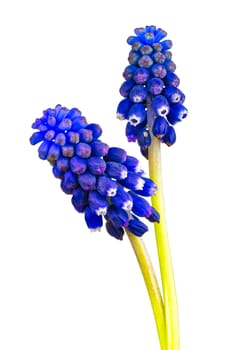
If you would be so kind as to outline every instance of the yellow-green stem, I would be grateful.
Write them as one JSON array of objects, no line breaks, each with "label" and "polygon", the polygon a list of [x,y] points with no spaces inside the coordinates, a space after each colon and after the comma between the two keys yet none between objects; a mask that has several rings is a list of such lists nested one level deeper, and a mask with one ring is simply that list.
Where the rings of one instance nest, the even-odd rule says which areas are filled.
[{"label": "yellow-green stem", "polygon": [[160,141],[153,137],[152,143],[149,149],[149,166],[150,178],[157,184],[158,188],[156,195],[152,197],[152,205],[160,214],[160,223],[155,223],[155,230],[160,268],[162,283],[165,315],[167,346],[167,350],[178,350],[180,349],[178,312],[177,303],[176,290],[169,244],[166,221],[164,203],[162,182],[161,165],[160,145]]},{"label": "yellow-green stem", "polygon": [[161,350],[167,350],[166,343],[166,335],[164,313],[164,307],[163,302],[158,283],[151,261],[143,241],[142,238],[137,237],[128,231],[126,230],[129,239],[136,256],[139,265],[143,276],[148,293],[150,300],[157,328],[160,344]]}]

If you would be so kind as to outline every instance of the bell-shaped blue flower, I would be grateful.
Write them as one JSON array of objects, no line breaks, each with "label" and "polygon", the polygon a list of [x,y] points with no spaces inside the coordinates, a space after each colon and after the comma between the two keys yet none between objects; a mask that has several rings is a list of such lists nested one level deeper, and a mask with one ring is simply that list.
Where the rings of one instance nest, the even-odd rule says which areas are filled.
[{"label": "bell-shaped blue flower", "polygon": [[149,130],[145,127],[144,128],[140,128],[140,129],[137,134],[137,138],[138,144],[142,147],[149,147],[151,144],[151,135]]},{"label": "bell-shaped blue flower", "polygon": [[183,94],[177,87],[170,85],[165,88],[163,92],[164,96],[166,97],[168,101],[172,103],[176,103],[180,102],[180,101],[183,96]]},{"label": "bell-shaped blue flower", "polygon": [[95,123],[91,123],[86,125],[85,129],[93,131],[92,132],[92,134],[93,140],[97,140],[102,134],[102,129],[100,125]]},{"label": "bell-shaped blue flower", "polygon": [[108,176],[117,180],[119,180],[123,179],[127,177],[127,169],[123,164],[116,162],[112,162],[108,161],[110,162],[106,162],[106,172],[108,175]]},{"label": "bell-shaped blue flower", "polygon": [[123,77],[127,80],[132,80],[132,79],[134,76],[134,74],[137,68],[135,65],[130,65],[126,67],[123,73]]},{"label": "bell-shaped blue flower", "polygon": [[88,169],[92,174],[96,175],[100,175],[104,174],[104,173],[106,169],[106,162],[102,158],[95,156],[94,157],[90,157],[87,161],[87,165]]},{"label": "bell-shaped blue flower", "polygon": [[129,171],[126,178],[125,179],[120,181],[121,184],[125,187],[132,190],[142,190],[144,186],[145,182],[143,178],[141,176],[134,172],[131,172]]},{"label": "bell-shaped blue flower", "polygon": [[89,143],[93,141],[93,135],[92,130],[86,128],[84,129],[80,129],[78,135],[79,133],[79,141],[82,142]]},{"label": "bell-shaped blue flower", "polygon": [[102,142],[98,140],[97,140],[93,142],[92,141],[91,148],[91,153],[93,156],[97,156],[102,157],[107,155],[108,154],[109,146],[105,143]]},{"label": "bell-shaped blue flower", "polygon": [[127,156],[123,164],[127,167],[128,171],[132,171],[137,173],[140,172],[141,172],[141,168],[140,163],[138,159],[132,156],[127,155]]},{"label": "bell-shaped blue flower", "polygon": [[162,139],[165,135],[167,132],[168,127],[169,125],[167,121],[164,117],[159,116],[155,118],[152,128],[153,135],[157,137],[158,139]]},{"label": "bell-shaped blue flower", "polygon": [[129,110],[132,105],[132,101],[128,98],[126,98],[122,100],[118,105],[117,109],[117,113],[116,115],[118,119],[122,120],[127,118]]},{"label": "bell-shaped blue flower", "polygon": [[158,78],[154,78],[150,79],[147,83],[147,88],[149,92],[153,95],[156,95],[161,94],[162,91],[164,87],[164,83],[162,79]]},{"label": "bell-shaped blue flower", "polygon": [[[72,157],[70,161],[70,167],[73,173],[80,175],[81,174],[85,173],[85,172],[87,168],[87,163],[86,159],[81,158],[77,156],[73,157]],[[63,168],[64,170],[63,166],[64,162],[67,167],[68,166],[67,162],[65,162],[68,159],[63,157],[62,162],[58,160],[58,164],[60,165],[62,171]]]},{"label": "bell-shaped blue flower", "polygon": [[109,221],[109,220],[117,227],[123,227],[127,226],[129,221],[129,217],[128,213],[124,210],[113,205],[112,205],[108,207],[105,217],[105,219]]},{"label": "bell-shaped blue flower", "polygon": [[118,186],[117,182],[105,175],[98,177],[97,182],[96,188],[99,193],[103,196],[112,197],[116,195],[117,190]]},{"label": "bell-shaped blue flower", "polygon": [[119,208],[123,209],[127,211],[130,211],[132,208],[133,204],[132,197],[129,193],[130,192],[125,191],[123,187],[119,186],[117,192],[115,196],[111,198],[111,203],[115,206]]},{"label": "bell-shaped blue flower", "polygon": [[146,115],[145,107],[143,104],[139,103],[133,105],[132,106],[129,111],[128,115],[128,119],[130,123],[132,126],[136,126],[143,123],[145,121],[146,121],[147,116]]},{"label": "bell-shaped blue flower", "polygon": [[87,225],[88,228],[92,231],[100,231],[101,228],[103,224],[103,219],[101,215],[97,215],[91,208],[87,206],[85,209],[84,214],[85,221]]},{"label": "bell-shaped blue flower", "polygon": [[176,141],[176,134],[175,129],[171,126],[169,124],[167,131],[165,135],[162,139],[162,141],[168,145],[169,146],[173,145]]},{"label": "bell-shaped blue flower", "polygon": [[178,105],[178,103],[174,105],[171,108],[169,115],[167,117],[168,121],[173,125],[177,123],[178,122],[182,121],[183,119],[187,117],[188,112],[186,108],[181,104],[179,103]]},{"label": "bell-shaped blue flower", "polygon": [[129,222],[127,227],[130,232],[139,237],[141,237],[144,233],[148,231],[148,227],[141,221],[135,216],[133,216],[133,217]]},{"label": "bell-shaped blue flower", "polygon": [[111,161],[120,163],[124,163],[127,157],[127,152],[123,149],[119,147],[110,147],[108,151],[108,153],[105,158],[106,161]]},{"label": "bell-shaped blue flower", "polygon": [[166,117],[170,110],[170,106],[166,98],[162,95],[157,95],[153,100],[152,104],[153,106],[154,112],[155,112],[157,116],[161,116]]},{"label": "bell-shaped blue flower", "polygon": [[160,217],[158,212],[143,198],[137,195],[137,194],[132,191],[129,192],[133,200],[133,205],[132,210],[134,214],[140,217],[144,217],[150,221],[153,222],[159,222]]},{"label": "bell-shaped blue flower", "polygon": [[[57,161],[56,164],[58,169],[62,172],[64,172],[68,170],[73,158],[72,157],[71,162],[68,158],[64,157],[60,157]],[[75,173],[75,170],[74,172],[72,168],[71,170]]]},{"label": "bell-shaped blue flower", "polygon": [[92,150],[91,146],[88,144],[83,142],[79,142],[76,146],[76,154],[81,158],[89,158],[91,154]]},{"label": "bell-shaped blue flower", "polygon": [[168,72],[164,79],[165,84],[168,86],[173,86],[178,87],[180,83],[180,80],[178,76],[173,72]]},{"label": "bell-shaped blue flower", "polygon": [[145,84],[148,80],[150,76],[150,71],[148,69],[144,68],[136,68],[136,69],[133,75],[133,78],[136,84]]},{"label": "bell-shaped blue flower", "polygon": [[[132,125],[129,121],[126,125],[125,132],[128,142],[136,142],[138,134],[139,130],[140,132],[140,127],[139,125],[137,126]],[[133,120],[133,122],[137,123],[137,119]]]},{"label": "bell-shaped blue flower", "polygon": [[123,97],[128,97],[131,89],[134,85],[135,84],[133,80],[126,80],[121,86],[119,91],[120,93]]},{"label": "bell-shaped blue flower", "polygon": [[106,226],[105,224],[107,232],[113,237],[119,240],[122,240],[123,238],[124,233],[124,229],[122,227],[118,227],[114,225],[114,224],[111,220],[107,220],[109,221],[106,221]]},{"label": "bell-shaped blue flower", "polygon": [[98,215],[104,215],[106,214],[109,203],[105,196],[100,195],[97,190],[93,190],[91,191],[90,191],[88,199],[89,205],[92,211],[93,211]]},{"label": "bell-shaped blue flower", "polygon": [[88,205],[88,192],[83,190],[84,189],[78,188],[73,191],[72,202],[72,203],[74,207],[78,212],[83,213],[85,209]]},{"label": "bell-shaped blue flower", "polygon": [[61,182],[61,187],[63,191],[67,194],[72,194],[74,189],[77,187],[77,179],[75,174],[71,171],[68,171],[64,173],[64,176]]},{"label": "bell-shaped blue flower", "polygon": [[142,188],[140,188],[134,189],[134,192],[142,196],[150,197],[154,195],[157,191],[157,187],[155,183],[150,179],[149,178],[141,177],[144,183]]},{"label": "bell-shaped blue flower", "polygon": [[146,88],[144,86],[140,85],[135,85],[131,90],[129,95],[130,99],[133,103],[141,103],[145,101],[146,100],[147,92]]},{"label": "bell-shaped blue flower", "polygon": [[86,191],[89,191],[95,189],[96,185],[96,176],[91,173],[87,171],[85,173],[78,175],[78,182],[82,189]]}]

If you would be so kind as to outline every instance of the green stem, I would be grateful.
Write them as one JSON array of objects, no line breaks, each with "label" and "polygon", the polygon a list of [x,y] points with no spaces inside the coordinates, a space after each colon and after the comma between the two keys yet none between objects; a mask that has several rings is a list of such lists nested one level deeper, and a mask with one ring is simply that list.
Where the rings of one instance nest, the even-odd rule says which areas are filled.
[{"label": "green stem", "polygon": [[128,231],[126,230],[129,239],[136,256],[139,265],[143,276],[148,293],[150,300],[157,328],[160,344],[161,350],[167,350],[166,343],[165,318],[164,320],[164,307],[157,279],[149,256],[143,241],[142,238],[137,237]]},{"label": "green stem", "polygon": [[153,137],[152,143],[149,149],[149,166],[150,178],[157,184],[158,188],[156,195],[152,197],[152,205],[160,214],[160,223],[155,223],[155,230],[160,268],[163,291],[163,295],[165,312],[166,332],[167,346],[167,350],[179,350],[180,347],[179,332],[178,309],[177,304],[176,290],[169,244],[167,228],[166,224],[164,203],[162,181],[160,147],[160,141]]}]

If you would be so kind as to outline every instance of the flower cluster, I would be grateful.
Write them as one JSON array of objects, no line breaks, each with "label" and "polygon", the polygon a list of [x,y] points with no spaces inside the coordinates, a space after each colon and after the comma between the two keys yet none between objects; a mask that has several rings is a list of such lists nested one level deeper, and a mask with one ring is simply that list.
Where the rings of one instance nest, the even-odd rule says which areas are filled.
[{"label": "flower cluster", "polygon": [[39,158],[49,161],[53,168],[54,177],[61,179],[61,188],[67,194],[72,195],[72,204],[77,211],[84,214],[85,220],[89,229],[98,230],[103,226],[103,216],[106,221],[106,228],[109,234],[118,239],[123,239],[124,227],[137,236],[143,235],[149,228],[138,217],[145,218],[152,222],[159,221],[159,214],[148,202],[144,197],[155,195],[157,188],[153,181],[145,177],[139,166],[139,161],[134,157],[127,155],[126,151],[117,147],[110,147],[99,139],[102,133],[101,127],[94,123],[88,124],[86,119],[77,108],[69,109],[58,105],[53,109],[44,110],[42,118],[36,119],[31,128],[38,130],[31,136],[30,141],[32,145],[40,143],[38,150]]},{"label": "flower cluster", "polygon": [[123,73],[125,80],[120,88],[120,93],[124,98],[119,104],[117,108],[117,117],[128,121],[126,127],[126,135],[129,142],[133,142],[137,141],[141,149],[142,153],[146,156],[147,150],[151,143],[151,137],[155,136],[160,140],[170,146],[176,142],[176,134],[173,126],[187,116],[187,110],[183,105],[185,97],[182,91],[178,88],[180,81],[178,77],[175,73],[176,66],[172,59],[172,54],[170,50],[172,46],[171,40],[166,39],[167,33],[163,30],[154,26],[147,26],[144,28],[138,28],[134,31],[136,35],[129,37],[127,41],[132,47],[128,57],[129,64],[125,69]]}]

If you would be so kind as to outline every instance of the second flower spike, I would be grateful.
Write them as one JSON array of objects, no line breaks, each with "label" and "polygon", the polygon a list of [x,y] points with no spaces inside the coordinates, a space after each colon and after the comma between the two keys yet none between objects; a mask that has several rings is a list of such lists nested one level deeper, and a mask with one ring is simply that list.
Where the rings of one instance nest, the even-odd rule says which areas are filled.
[{"label": "second flower spike", "polygon": [[71,201],[76,211],[83,213],[87,225],[90,230],[100,230],[105,220],[107,230],[110,235],[118,239],[123,239],[124,227],[137,236],[143,235],[149,228],[137,217],[148,219],[148,221],[159,222],[159,215],[143,197],[155,195],[157,188],[153,181],[145,177],[139,166],[139,162],[135,157],[129,156],[124,149],[117,147],[110,147],[99,139],[103,129],[97,124],[89,124],[86,119],[77,108],[70,109],[57,105],[54,109],[50,108],[44,111],[42,117],[38,119],[32,124],[32,128],[38,130],[29,138],[32,145],[40,143],[38,150],[39,156],[42,160],[48,160],[52,166],[54,177],[61,179],[61,189],[72,196]]}]

